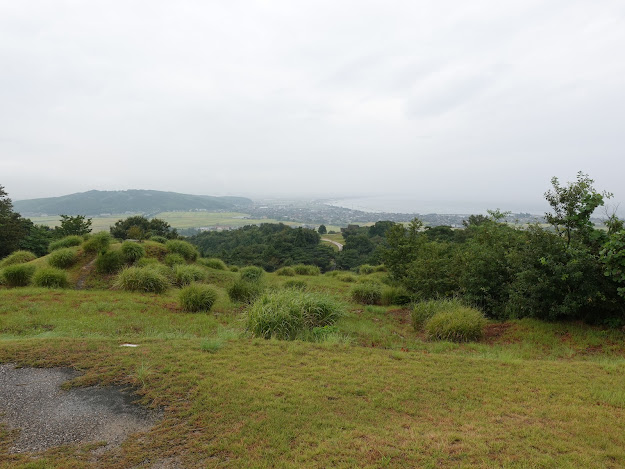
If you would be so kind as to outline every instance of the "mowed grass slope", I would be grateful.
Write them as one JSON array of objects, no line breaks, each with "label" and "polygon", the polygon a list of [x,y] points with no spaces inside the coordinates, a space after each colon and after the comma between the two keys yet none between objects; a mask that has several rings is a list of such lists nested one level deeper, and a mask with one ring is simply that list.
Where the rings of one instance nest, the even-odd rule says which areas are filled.
[{"label": "mowed grass slope", "polygon": [[[184,313],[178,301],[179,289],[172,286],[163,295],[131,293],[114,290],[112,278],[89,271],[88,283],[102,290],[51,290],[36,288],[0,288],[0,362],[29,366],[69,366],[84,372],[71,385],[116,384],[134,386],[145,405],[163,408],[163,420],[147,433],[134,435],[121,447],[94,453],[98,445],[66,446],[35,454],[8,454],[14,433],[0,425],[0,467],[115,468],[154,467],[168,463],[186,467],[406,467],[621,467],[625,462],[625,340],[623,331],[605,330],[574,323],[549,323],[527,320],[488,324],[485,339],[477,343],[430,342],[412,328],[409,309],[396,306],[363,306],[350,301],[350,283],[341,280],[341,275],[298,275],[310,291],[327,292],[346,303],[346,315],[335,325],[344,340],[337,344],[253,339],[245,329],[246,306],[229,300],[226,290],[237,277],[237,273],[206,268],[207,280],[218,291],[218,299],[210,313]],[[265,274],[267,288],[279,289],[292,278]],[[75,283],[90,261],[84,254],[71,275]],[[383,278],[383,272],[355,278]],[[140,345],[134,348],[119,347],[127,341]]]}]

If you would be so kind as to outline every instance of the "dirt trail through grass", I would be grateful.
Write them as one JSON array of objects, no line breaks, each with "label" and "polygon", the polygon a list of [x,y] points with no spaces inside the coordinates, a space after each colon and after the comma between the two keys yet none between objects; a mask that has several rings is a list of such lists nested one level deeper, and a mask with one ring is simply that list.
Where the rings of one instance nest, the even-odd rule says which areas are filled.
[{"label": "dirt trail through grass", "polygon": [[89,276],[93,270],[96,258],[95,258],[81,268],[78,278],[76,282],[76,289],[81,290],[85,288],[86,281]]}]

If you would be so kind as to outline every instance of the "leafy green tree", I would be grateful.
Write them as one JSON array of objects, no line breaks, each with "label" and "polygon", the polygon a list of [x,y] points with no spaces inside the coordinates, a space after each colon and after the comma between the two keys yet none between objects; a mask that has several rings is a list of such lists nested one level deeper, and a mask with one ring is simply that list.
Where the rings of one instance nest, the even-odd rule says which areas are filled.
[{"label": "leafy green tree", "polygon": [[327,229],[325,225],[321,224],[318,229],[318,233],[321,234],[325,234],[327,233]]},{"label": "leafy green tree", "polygon": [[92,219],[81,215],[72,216],[68,215],[60,215],[61,219],[61,223],[58,229],[61,237],[72,235],[82,236],[91,232]]},{"label": "leafy green tree", "polygon": [[584,242],[588,243],[593,240],[594,224],[589,220],[596,208],[604,204],[604,200],[612,197],[611,193],[605,191],[600,193],[593,186],[594,180],[590,179],[588,175],[580,171],[575,182],[570,182],[565,186],[561,186],[557,177],[553,177],[551,181],[553,188],[544,194],[552,209],[552,213],[545,213],[545,219],[555,228],[556,232],[565,239],[568,247],[573,237],[577,233]]},{"label": "leafy green tree", "polygon": [[[168,239],[174,239],[178,238],[178,232],[174,229],[166,222],[160,219],[155,218],[150,220],[143,216],[132,216],[122,220],[119,220],[110,228],[110,232],[113,237],[121,239],[137,239],[148,238],[151,236],[162,236]],[[137,230],[141,230],[143,234],[142,237]],[[128,234],[131,229],[134,236]]]},{"label": "leafy green tree", "polygon": [[48,254],[48,246],[55,238],[55,232],[50,227],[42,225],[31,225],[28,235],[22,239],[18,248],[32,252],[38,256],[42,256]]},{"label": "leafy green tree", "polygon": [[18,249],[22,240],[27,237],[33,224],[30,220],[23,218],[20,214],[13,211],[13,204],[3,186],[0,185],[0,258],[4,257],[14,251]]}]

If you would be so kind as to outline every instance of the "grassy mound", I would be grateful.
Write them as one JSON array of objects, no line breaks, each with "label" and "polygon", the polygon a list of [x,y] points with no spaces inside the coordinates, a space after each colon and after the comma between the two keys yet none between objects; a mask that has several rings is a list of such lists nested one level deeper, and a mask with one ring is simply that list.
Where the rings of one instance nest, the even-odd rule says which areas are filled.
[{"label": "grassy mound", "polygon": [[296,274],[294,268],[290,267],[283,267],[275,271],[275,273],[279,276],[295,276]]},{"label": "grassy mound", "polygon": [[48,262],[50,266],[63,269],[70,267],[75,264],[78,260],[78,255],[75,248],[61,248],[54,251],[50,254],[48,258]]},{"label": "grassy mound", "polygon": [[287,290],[283,290],[278,292],[266,294],[254,303],[249,312],[247,322],[247,326],[254,336],[267,339],[274,338],[285,340],[292,340],[302,336],[306,332],[310,332],[316,327],[322,327],[334,324],[343,314],[343,307],[338,301],[328,295],[316,293],[305,293]]},{"label": "grassy mound", "polygon": [[36,269],[35,265],[27,264],[15,264],[4,268],[2,271],[2,275],[5,285],[12,287],[20,287],[29,285]]},{"label": "grassy mound", "polygon": [[166,242],[166,246],[167,250],[171,253],[175,253],[180,255],[187,261],[193,262],[200,256],[195,246],[185,241],[179,240],[171,240]]},{"label": "grassy mound", "polygon": [[373,305],[380,304],[382,297],[382,285],[374,282],[362,282],[364,283],[359,283],[353,286],[351,290],[351,296],[353,300],[359,303]]},{"label": "grassy mound", "polygon": [[188,285],[195,281],[200,281],[205,279],[207,274],[205,270],[199,266],[193,265],[176,265],[173,269],[174,279],[174,283],[178,286],[183,286]]},{"label": "grassy mound", "polygon": [[253,266],[248,266],[240,269],[240,276],[241,280],[249,282],[255,282],[259,281],[263,278],[265,271],[261,267]]},{"label": "grassy mound", "polygon": [[166,291],[169,286],[169,282],[166,277],[154,269],[149,267],[140,268],[138,267],[128,267],[120,272],[115,282],[115,286],[120,289],[130,291],[134,291],[160,293]]},{"label": "grassy mound", "polygon": [[58,249],[79,246],[83,243],[84,240],[83,237],[76,235],[71,235],[63,238],[59,240],[51,242],[48,247],[48,251],[52,252]]},{"label": "grassy mound", "polygon": [[52,267],[45,267],[36,271],[32,279],[32,282],[34,286],[49,288],[69,288],[69,282],[67,274],[64,270]]},{"label": "grassy mound", "polygon": [[201,258],[197,260],[197,263],[206,267],[218,270],[228,270],[226,265],[221,259],[215,258]]},{"label": "grassy mound", "polygon": [[425,323],[425,331],[430,339],[459,342],[478,341],[482,336],[486,320],[483,313],[473,308],[467,307],[463,307],[455,310],[438,312]]},{"label": "grassy mound", "polygon": [[115,273],[122,269],[125,263],[124,258],[120,251],[107,251],[98,255],[95,262],[96,272],[103,274],[108,274]]},{"label": "grassy mound", "polygon": [[99,232],[91,236],[87,241],[85,241],[82,246],[85,252],[94,253],[107,251],[113,239],[109,232]]},{"label": "grassy mound", "polygon": [[121,246],[121,254],[123,258],[126,263],[133,264],[140,259],[144,257],[146,253],[144,247],[140,244],[136,242],[130,241],[124,241]]},{"label": "grassy mound", "polygon": [[309,275],[313,276],[318,275],[320,274],[320,270],[318,266],[313,265],[308,265],[300,264],[293,266],[293,269],[297,275]]},{"label": "grassy mound", "polygon": [[3,259],[0,263],[0,267],[6,267],[12,265],[24,263],[29,262],[37,258],[32,252],[23,250],[19,250],[12,253],[8,256]]},{"label": "grassy mound", "polygon": [[429,300],[416,303],[412,311],[411,318],[414,329],[418,331],[423,329],[423,327],[428,320],[436,314],[440,312],[456,311],[465,307],[465,305],[459,300],[455,298],[451,299]]}]

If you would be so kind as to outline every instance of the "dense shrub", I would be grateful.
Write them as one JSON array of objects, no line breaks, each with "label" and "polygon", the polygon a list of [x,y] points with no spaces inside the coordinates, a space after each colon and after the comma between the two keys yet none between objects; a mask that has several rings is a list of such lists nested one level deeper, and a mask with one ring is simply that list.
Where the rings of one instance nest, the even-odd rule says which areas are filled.
[{"label": "dense shrub", "polygon": [[412,302],[412,296],[406,289],[402,287],[392,286],[387,286],[383,288],[381,296],[381,305],[404,305],[408,304]]},{"label": "dense shrub", "polygon": [[227,266],[226,265],[221,259],[215,258],[201,258],[196,261],[203,266],[218,270],[227,270]]},{"label": "dense shrub", "polygon": [[170,253],[172,254],[168,254],[164,257],[163,262],[166,266],[172,267],[176,265],[181,265],[186,264],[186,262],[183,256],[177,253]]},{"label": "dense shrub", "polygon": [[192,265],[177,265],[173,267],[174,282],[177,286],[181,286],[188,285],[195,281],[204,280],[206,277],[206,271],[202,268],[198,266]]},{"label": "dense shrub", "polygon": [[257,299],[263,292],[265,288],[262,282],[251,282],[239,279],[230,286],[227,291],[229,296],[232,301],[250,303]]},{"label": "dense shrub", "polygon": [[18,250],[3,259],[0,263],[0,267],[6,267],[12,265],[24,263],[29,262],[37,258],[31,251]]},{"label": "dense shrub", "polygon": [[120,272],[115,282],[115,286],[123,290],[161,293],[167,290],[169,283],[166,277],[161,274],[155,269],[148,267],[141,268],[137,267],[128,267]]},{"label": "dense shrub", "polygon": [[58,240],[51,242],[48,247],[49,253],[58,249],[79,246],[83,243],[84,240],[82,236],[74,235],[70,235]]},{"label": "dense shrub", "polygon": [[218,298],[218,294],[214,287],[198,284],[193,284],[183,288],[179,294],[179,299],[182,309],[189,312],[210,311],[213,305]]},{"label": "dense shrub", "polygon": [[374,273],[376,270],[377,269],[373,266],[366,264],[362,264],[364,265],[359,266],[358,271],[359,274],[367,275],[368,274]]},{"label": "dense shrub", "polygon": [[309,265],[300,264],[293,266],[293,269],[297,275],[318,275],[320,274],[320,270],[318,266],[314,265]]},{"label": "dense shrub", "polygon": [[130,241],[124,241],[121,246],[121,253],[123,257],[125,262],[130,264],[134,263],[140,259],[145,256],[145,251],[144,247],[140,244],[136,242]]},{"label": "dense shrub", "polygon": [[63,248],[53,251],[48,257],[48,262],[51,266],[59,268],[67,268],[75,264],[78,260],[78,256],[75,248]]},{"label": "dense shrub", "polygon": [[154,235],[156,236],[150,236],[149,240],[153,242],[164,244],[167,242],[167,238],[166,238],[162,236]]},{"label": "dense shrub", "polygon": [[440,311],[433,315],[425,324],[425,331],[430,339],[454,341],[455,342],[463,342],[479,340],[482,336],[486,320],[483,314],[474,308],[464,307],[448,311]]},{"label": "dense shrub", "polygon": [[106,252],[98,254],[95,261],[95,268],[98,273],[107,274],[115,273],[119,271],[124,265],[124,259],[120,251],[107,251]]},{"label": "dense shrub", "polygon": [[305,281],[296,279],[292,279],[287,281],[283,283],[283,288],[287,289],[303,291],[307,289],[307,284]]},{"label": "dense shrub", "polygon": [[334,324],[343,314],[343,306],[330,296],[316,293],[305,293],[285,290],[272,293],[265,294],[253,304],[248,315],[247,326],[254,336],[268,339],[272,337],[285,340],[292,340],[316,327],[322,327]]},{"label": "dense shrub", "polygon": [[281,276],[295,276],[296,274],[295,270],[291,267],[282,267],[276,271],[276,275]]},{"label": "dense shrub", "polygon": [[432,300],[421,301],[415,304],[412,311],[412,324],[416,331],[423,330],[423,327],[428,320],[436,314],[440,312],[451,312],[463,309],[465,306],[461,301],[455,298]]},{"label": "dense shrub", "polygon": [[382,285],[378,283],[372,282],[362,282],[364,283],[359,283],[353,286],[351,290],[351,296],[353,300],[359,303],[366,304],[372,304],[370,305],[380,304],[382,297]]},{"label": "dense shrub", "polygon": [[197,249],[191,244],[185,241],[179,240],[170,240],[166,242],[166,247],[170,253],[175,253],[179,254],[187,261],[195,261],[199,256]]},{"label": "dense shrub", "polygon": [[67,273],[63,270],[52,267],[46,267],[38,270],[35,273],[32,280],[33,285],[40,287],[53,288],[69,288],[69,283]]},{"label": "dense shrub", "polygon": [[88,240],[83,243],[83,249],[87,252],[94,253],[107,251],[112,241],[111,235],[107,232],[99,232],[90,236]]},{"label": "dense shrub", "polygon": [[151,258],[155,258],[159,260],[163,260],[167,254],[168,251],[165,245],[157,242],[152,242],[151,240],[144,243],[143,244],[145,251],[145,256]]},{"label": "dense shrub", "polygon": [[264,274],[264,270],[262,268],[255,266],[248,266],[240,269],[240,276],[241,280],[249,282],[257,282],[261,280]]},{"label": "dense shrub", "polygon": [[35,265],[29,264],[15,264],[3,268],[2,275],[4,279],[4,283],[8,286],[15,287],[25,286],[29,285],[36,269]]}]

